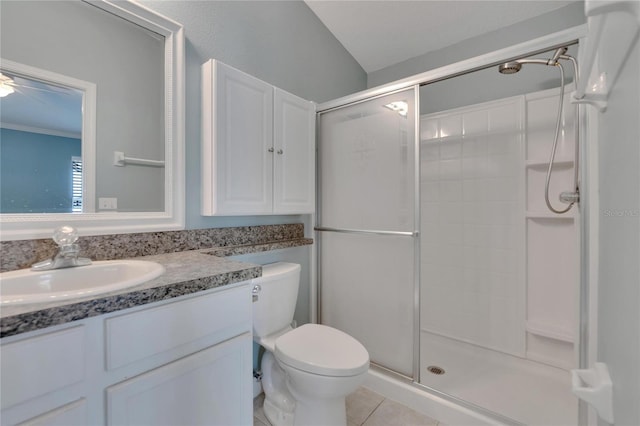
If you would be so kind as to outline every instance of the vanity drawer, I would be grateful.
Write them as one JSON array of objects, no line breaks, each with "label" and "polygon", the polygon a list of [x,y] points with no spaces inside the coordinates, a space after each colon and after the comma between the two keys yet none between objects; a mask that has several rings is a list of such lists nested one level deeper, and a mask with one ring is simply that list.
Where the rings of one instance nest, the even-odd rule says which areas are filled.
[{"label": "vanity drawer", "polygon": [[246,333],[221,343],[212,346],[136,376],[107,388],[106,393],[107,425],[252,425],[252,419],[252,339],[250,333]]},{"label": "vanity drawer", "polygon": [[243,285],[229,289],[219,290],[206,294],[106,319],[106,370],[112,370],[156,356],[158,364],[163,363],[251,330],[252,324],[251,297],[250,288],[248,283]]},{"label": "vanity drawer", "polygon": [[1,372],[1,407],[4,409],[31,399],[82,381],[85,375],[85,326],[79,326],[60,331],[27,338],[0,346]]}]

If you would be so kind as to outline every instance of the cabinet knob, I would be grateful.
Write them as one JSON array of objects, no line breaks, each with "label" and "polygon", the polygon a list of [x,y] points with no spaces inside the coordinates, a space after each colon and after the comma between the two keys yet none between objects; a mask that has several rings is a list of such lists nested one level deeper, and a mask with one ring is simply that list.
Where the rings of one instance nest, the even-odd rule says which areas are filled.
[{"label": "cabinet knob", "polygon": [[274,148],[273,147],[269,147],[267,151],[271,153],[275,152],[274,151]]},{"label": "cabinet knob", "polygon": [[281,149],[280,149],[277,151],[277,155],[278,154],[282,155],[283,154],[283,150]]}]

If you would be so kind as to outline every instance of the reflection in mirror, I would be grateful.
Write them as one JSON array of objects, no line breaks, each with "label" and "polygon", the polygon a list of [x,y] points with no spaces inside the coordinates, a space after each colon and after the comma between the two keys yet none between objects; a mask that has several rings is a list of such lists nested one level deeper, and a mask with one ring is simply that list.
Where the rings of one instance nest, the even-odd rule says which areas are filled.
[{"label": "reflection in mirror", "polygon": [[[96,169],[86,167],[85,172],[96,177],[96,204],[99,210],[136,211],[164,211],[164,170],[160,168],[134,167],[116,168],[111,161],[115,150],[136,157],[164,160],[164,37],[105,11],[83,2],[12,2],[2,7],[2,59],[8,59],[45,70],[96,83],[98,89]],[[105,209],[99,198],[117,199],[117,207],[110,205]],[[39,151],[40,162],[46,161],[46,151]],[[46,183],[43,179],[39,193],[43,193]],[[26,209],[20,213],[39,212]],[[33,115],[32,111],[23,111],[27,115]],[[47,53],[55,50],[56,56]]]},{"label": "reflection in mirror", "polygon": [[[93,125],[95,113],[95,85],[90,83],[5,60],[0,60],[0,160],[0,213],[64,213],[92,211],[93,207],[92,197],[93,189],[92,180],[83,186],[83,143],[87,157],[95,151]],[[83,204],[83,199],[92,200]],[[93,160],[88,162],[91,169]]]},{"label": "reflection in mirror", "polygon": [[[5,159],[15,164],[21,163],[23,175],[11,167],[3,170],[0,200],[0,239],[40,238],[62,223],[72,223],[84,234],[180,229],[184,226],[183,184],[184,116],[184,39],[182,26],[136,3],[127,1],[49,1],[3,2],[0,18],[0,68],[5,77],[0,82],[15,91],[1,100],[3,112],[22,114],[20,118],[2,115],[3,162],[5,158],[5,143],[19,132],[29,133],[42,144],[32,147],[27,155],[26,143],[15,141],[22,151],[18,160]],[[52,93],[66,87],[84,102],[80,128],[60,130],[43,123],[24,125],[10,124],[35,119],[37,108],[29,107],[26,113],[13,101],[36,91]],[[42,146],[45,134],[51,137],[73,139],[74,148],[55,149],[65,160],[64,172],[54,172],[67,178],[62,197],[53,198],[52,180],[44,171],[44,165],[53,167],[52,144]],[[95,84],[95,116],[93,123],[87,124],[87,89],[42,76],[39,72]],[[82,163],[74,163],[77,177],[82,166],[82,196],[70,192],[69,179],[73,179],[72,157],[82,157]],[[127,157],[152,161],[139,163],[114,163],[114,153],[123,153]],[[40,109],[59,112],[64,109],[61,102],[48,100]],[[14,182],[24,183],[23,174],[36,169],[38,173],[28,173],[31,186],[19,188]],[[17,63],[37,72],[16,71],[6,65]],[[58,115],[53,120],[58,126],[65,120]],[[87,141],[92,138],[95,143],[87,149]]]}]

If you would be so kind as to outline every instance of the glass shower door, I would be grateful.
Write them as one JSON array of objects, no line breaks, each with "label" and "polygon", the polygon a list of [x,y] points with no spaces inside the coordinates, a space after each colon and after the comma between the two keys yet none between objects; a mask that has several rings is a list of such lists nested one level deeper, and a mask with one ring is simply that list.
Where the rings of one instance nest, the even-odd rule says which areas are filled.
[{"label": "glass shower door", "polygon": [[417,277],[415,257],[417,241],[416,206],[416,87],[399,92],[321,113],[319,123],[318,157],[319,161],[319,204],[318,215],[319,249],[320,322],[345,331],[360,341],[369,351],[372,362],[412,378],[415,346]]}]

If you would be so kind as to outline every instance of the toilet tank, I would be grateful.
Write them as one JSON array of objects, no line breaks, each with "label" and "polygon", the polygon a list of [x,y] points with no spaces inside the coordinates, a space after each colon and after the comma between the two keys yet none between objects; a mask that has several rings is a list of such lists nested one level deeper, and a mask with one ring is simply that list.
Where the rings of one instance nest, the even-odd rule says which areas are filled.
[{"label": "toilet tank", "polygon": [[252,287],[260,286],[259,290],[253,293],[258,297],[252,304],[253,308],[253,332],[255,337],[265,337],[288,327],[292,322],[296,305],[299,285],[301,265],[292,263],[279,262],[262,266],[262,276],[252,280]]}]

